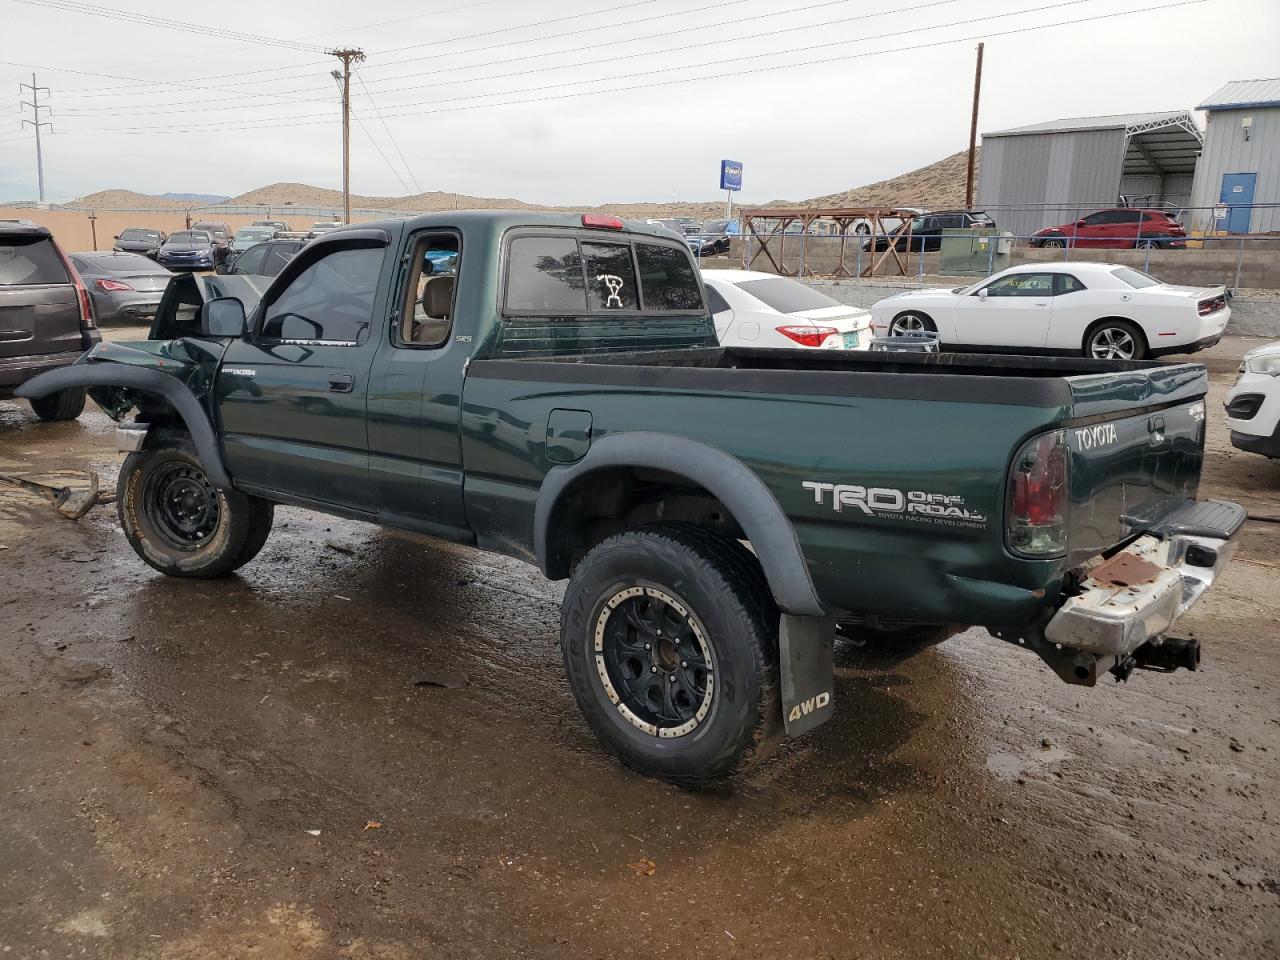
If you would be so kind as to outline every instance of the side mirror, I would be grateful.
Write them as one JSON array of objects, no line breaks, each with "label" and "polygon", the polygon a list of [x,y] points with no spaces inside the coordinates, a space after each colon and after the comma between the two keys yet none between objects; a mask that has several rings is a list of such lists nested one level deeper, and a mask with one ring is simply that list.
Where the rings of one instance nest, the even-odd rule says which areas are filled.
[{"label": "side mirror", "polygon": [[1079,219],[1076,223],[1076,227],[1084,227],[1089,226],[1084,219]]},{"label": "side mirror", "polygon": [[984,287],[978,291],[978,295],[979,299],[985,301],[988,297],[988,290]]},{"label": "side mirror", "polygon": [[119,235],[114,235],[113,238],[114,240],[118,240],[120,239]]},{"label": "side mirror", "polygon": [[226,275],[230,273],[230,261],[216,264],[213,272],[217,275]]},{"label": "side mirror", "polygon": [[205,336],[227,338],[239,338],[246,332],[247,324],[245,310],[243,304],[238,298],[216,298],[204,303],[200,311],[201,330]]}]

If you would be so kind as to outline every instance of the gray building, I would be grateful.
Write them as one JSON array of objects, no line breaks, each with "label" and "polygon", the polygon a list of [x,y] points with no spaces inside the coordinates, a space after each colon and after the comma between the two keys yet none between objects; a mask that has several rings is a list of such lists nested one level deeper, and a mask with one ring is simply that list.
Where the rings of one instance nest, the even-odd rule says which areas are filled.
[{"label": "gray building", "polygon": [[1122,194],[1140,205],[1186,207],[1190,200],[1197,157],[1202,147],[1202,135],[1190,110],[1170,112],[1064,119],[983,134],[977,205],[992,215],[1000,228],[1023,237],[1045,226],[1070,222],[1094,210],[1118,205]]},{"label": "gray building", "polygon": [[[1280,184],[1280,78],[1265,80],[1236,81],[1226,84],[1197,109],[1207,111],[1207,129],[1203,152],[1195,177],[1192,206],[1202,208],[1191,213],[1191,227],[1210,231],[1214,229],[1237,233],[1280,231]],[[1217,219],[1215,213],[1226,213],[1225,218]],[[1211,209],[1220,204],[1227,205],[1226,209]]]}]

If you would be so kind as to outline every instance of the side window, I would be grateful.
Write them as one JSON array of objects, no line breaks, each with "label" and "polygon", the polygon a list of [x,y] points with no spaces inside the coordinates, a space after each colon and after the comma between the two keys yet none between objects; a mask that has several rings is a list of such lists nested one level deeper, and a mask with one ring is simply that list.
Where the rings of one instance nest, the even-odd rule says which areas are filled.
[{"label": "side window", "polygon": [[581,259],[576,239],[535,236],[515,237],[509,247],[505,302],[507,310],[518,312],[556,314],[581,314],[586,312],[586,298]]},{"label": "side window", "polygon": [[354,346],[365,338],[371,322],[378,279],[384,256],[383,248],[338,250],[313,263],[296,276],[276,299],[265,308],[261,331],[262,338],[289,341],[321,341]]},{"label": "side window", "polygon": [[247,250],[234,262],[233,268],[234,272],[239,273],[257,275],[266,275],[264,270],[269,248],[260,244]]},{"label": "side window", "polygon": [[272,245],[268,250],[262,273],[266,276],[277,276],[296,253],[296,249],[282,245]]},{"label": "side window", "polygon": [[728,311],[731,309],[728,303],[716,289],[709,285],[705,288],[709,308],[712,314],[717,314]]},{"label": "side window", "polygon": [[1099,226],[1111,222],[1109,219],[1110,214],[1106,212],[1095,213],[1083,218],[1083,222],[1088,226]]},{"label": "side window", "polygon": [[652,243],[636,242],[635,247],[640,273],[641,289],[645,311],[701,311],[704,306],[696,273],[687,250]]},{"label": "side window", "polygon": [[636,278],[629,244],[583,242],[581,246],[588,286],[588,307],[593,311],[626,310],[637,310],[639,306]]},{"label": "side window", "polygon": [[1073,275],[1063,274],[1055,274],[1055,295],[1062,295],[1079,291],[1086,289],[1086,286],[1077,278]]},{"label": "side window", "polygon": [[1053,274],[1024,273],[1007,276],[988,284],[986,290],[988,297],[1035,297],[1052,296],[1054,288]]},{"label": "side window", "polygon": [[442,346],[448,339],[452,327],[456,295],[456,276],[460,250],[459,238],[452,234],[420,236],[416,241],[404,302],[401,311],[397,339],[401,345],[432,348]]},{"label": "side window", "polygon": [[1142,211],[1138,210],[1127,210],[1125,211],[1117,211],[1114,215],[1113,223],[1137,223],[1141,221],[1143,216]]}]

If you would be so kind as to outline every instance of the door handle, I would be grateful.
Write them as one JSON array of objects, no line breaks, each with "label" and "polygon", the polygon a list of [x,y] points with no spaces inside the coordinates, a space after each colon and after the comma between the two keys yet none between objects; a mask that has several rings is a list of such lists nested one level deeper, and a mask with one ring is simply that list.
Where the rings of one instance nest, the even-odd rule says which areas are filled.
[{"label": "door handle", "polygon": [[330,374],[328,381],[330,391],[337,392],[351,392],[353,388],[354,378],[351,374]]}]

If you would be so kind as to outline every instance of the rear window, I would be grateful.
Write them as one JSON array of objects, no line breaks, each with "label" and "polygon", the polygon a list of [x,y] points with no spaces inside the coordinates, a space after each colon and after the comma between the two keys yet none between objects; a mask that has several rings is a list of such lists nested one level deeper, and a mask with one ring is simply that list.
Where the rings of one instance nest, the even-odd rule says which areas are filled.
[{"label": "rear window", "polygon": [[159,231],[139,228],[127,228],[119,235],[119,239],[123,241],[153,242],[159,240]]},{"label": "rear window", "polygon": [[8,237],[0,240],[0,285],[49,284],[64,284],[69,282],[69,275],[50,238],[38,237]]},{"label": "rear window", "polygon": [[837,306],[842,306],[839,302],[799,282],[780,277],[775,277],[748,281],[738,284],[739,289],[764,303],[780,313],[791,314]]},{"label": "rear window", "polygon": [[1116,277],[1131,287],[1138,289],[1160,285],[1161,281],[1142,272],[1128,267],[1119,267],[1111,271],[1112,275]]},{"label": "rear window", "polygon": [[701,312],[704,308],[697,275],[686,249],[654,243],[524,235],[513,238],[509,245],[506,274],[505,311],[514,314],[583,316],[617,312]]}]

